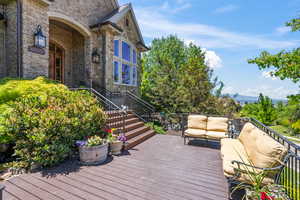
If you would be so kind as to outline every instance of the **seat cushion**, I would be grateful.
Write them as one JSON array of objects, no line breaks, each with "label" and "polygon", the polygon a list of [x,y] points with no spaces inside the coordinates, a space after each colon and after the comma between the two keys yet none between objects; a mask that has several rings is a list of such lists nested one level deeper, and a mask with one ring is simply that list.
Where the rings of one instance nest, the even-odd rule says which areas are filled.
[{"label": "seat cushion", "polygon": [[227,138],[228,136],[226,132],[209,131],[208,131],[206,133],[207,138],[210,139],[220,140],[224,138]]},{"label": "seat cushion", "polygon": [[216,117],[209,117],[207,122],[207,126],[206,130],[209,131],[224,132],[228,132],[228,118]]},{"label": "seat cushion", "polygon": [[224,173],[229,174],[232,176],[235,174],[234,168],[238,167],[236,165],[235,167],[232,163],[233,160],[241,162],[248,164],[250,164],[248,156],[246,152],[242,143],[237,139],[234,139],[226,138],[221,140],[221,156],[223,160],[223,165]]},{"label": "seat cushion", "polygon": [[202,138],[206,138],[206,132],[205,130],[197,129],[190,129],[190,128],[186,130],[185,133],[186,136],[195,137]]},{"label": "seat cushion", "polygon": [[262,168],[270,168],[278,166],[282,163],[281,162],[287,153],[287,149],[282,145],[278,142],[272,138],[266,133],[255,126],[251,123],[246,123],[241,132],[239,139],[244,146],[246,152],[254,166]]},{"label": "seat cushion", "polygon": [[195,129],[199,129],[206,130],[207,124],[207,116],[199,115],[189,115],[188,118],[188,128]]}]

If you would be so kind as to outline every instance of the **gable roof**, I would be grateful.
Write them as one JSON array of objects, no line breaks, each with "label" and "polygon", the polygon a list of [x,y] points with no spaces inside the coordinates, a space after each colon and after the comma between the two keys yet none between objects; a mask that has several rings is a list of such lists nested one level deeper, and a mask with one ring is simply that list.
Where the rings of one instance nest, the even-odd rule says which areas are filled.
[{"label": "gable roof", "polygon": [[139,39],[140,40],[139,43],[147,49],[146,44],[145,46],[144,40],[141,33],[134,11],[131,3],[128,3],[116,9],[106,16],[101,19],[97,24],[91,26],[90,28],[96,28],[101,26],[102,25],[109,24],[116,28],[120,31],[123,31],[117,24],[121,19],[125,17],[125,15],[129,12],[131,12],[134,24],[138,33]]}]

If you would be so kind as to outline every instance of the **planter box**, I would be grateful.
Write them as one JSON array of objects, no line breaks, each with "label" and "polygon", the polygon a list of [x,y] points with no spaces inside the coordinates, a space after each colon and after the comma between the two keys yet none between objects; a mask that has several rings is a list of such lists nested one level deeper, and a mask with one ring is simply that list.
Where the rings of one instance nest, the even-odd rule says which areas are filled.
[{"label": "planter box", "polygon": [[92,165],[105,163],[104,162],[107,160],[108,152],[108,144],[104,144],[99,146],[89,147],[84,146],[80,147],[79,151],[80,155],[80,161],[84,164]]},{"label": "planter box", "polygon": [[123,142],[119,141],[114,142],[110,143],[110,145],[111,153],[114,155],[120,155],[123,147]]}]

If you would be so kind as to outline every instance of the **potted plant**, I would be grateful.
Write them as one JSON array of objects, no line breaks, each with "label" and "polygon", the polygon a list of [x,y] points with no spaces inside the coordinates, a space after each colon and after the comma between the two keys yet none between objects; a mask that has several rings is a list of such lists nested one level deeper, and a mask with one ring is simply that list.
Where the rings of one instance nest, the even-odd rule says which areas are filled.
[{"label": "potted plant", "polygon": [[259,170],[255,170],[254,164],[250,161],[249,160],[250,165],[249,166],[245,166],[242,168],[235,168],[236,173],[248,177],[249,183],[250,184],[246,184],[242,183],[235,187],[235,188],[232,193],[236,192],[235,191],[240,189],[245,190],[245,195],[243,199],[250,200],[289,200],[288,196],[286,195],[284,187],[280,185],[274,184],[267,184],[269,185],[264,184],[264,181],[266,177],[267,179],[267,174],[263,171]]},{"label": "potted plant", "polygon": [[112,155],[120,155],[123,148],[123,144],[127,141],[127,139],[125,135],[125,134],[116,135],[114,134],[113,133],[114,130],[112,130],[110,135],[108,136],[108,140],[110,144],[110,148]]},{"label": "potted plant", "polygon": [[100,164],[106,161],[108,153],[108,144],[105,139],[100,138],[102,137],[96,136],[92,136],[86,141],[77,141],[76,143],[79,148],[80,161],[84,164],[92,165],[96,164]]}]

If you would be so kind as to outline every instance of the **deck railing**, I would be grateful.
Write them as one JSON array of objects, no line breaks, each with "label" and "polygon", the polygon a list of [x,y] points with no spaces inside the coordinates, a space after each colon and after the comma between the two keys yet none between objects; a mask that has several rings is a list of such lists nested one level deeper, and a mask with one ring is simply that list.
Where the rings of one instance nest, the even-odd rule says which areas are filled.
[{"label": "deck railing", "polygon": [[[278,178],[277,181],[278,184],[283,185],[286,190],[287,193],[291,199],[296,200],[300,200],[300,154],[299,156],[300,150],[300,146],[289,140],[282,135],[278,133],[272,129],[263,124],[257,120],[252,118],[241,118],[243,119],[238,119],[239,123],[235,123],[240,125],[241,128],[245,123],[249,122],[253,124],[257,127],[259,128],[288,149],[288,156],[287,156],[285,161],[284,162],[285,166],[280,173]],[[262,145],[264,145],[262,140]]]}]

